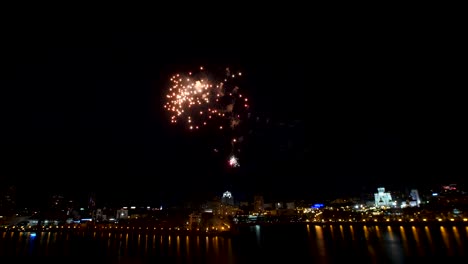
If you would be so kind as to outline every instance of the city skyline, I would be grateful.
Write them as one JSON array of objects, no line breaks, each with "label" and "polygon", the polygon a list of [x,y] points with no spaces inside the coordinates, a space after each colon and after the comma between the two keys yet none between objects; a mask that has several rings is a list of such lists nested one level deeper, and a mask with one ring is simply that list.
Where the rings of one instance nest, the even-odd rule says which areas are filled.
[{"label": "city skyline", "polygon": [[[405,115],[404,100],[400,93],[411,89],[400,69],[407,53],[387,42],[370,46],[364,44],[370,40],[365,30],[357,34],[345,33],[337,37],[324,39],[325,33],[308,42],[308,37],[284,32],[266,32],[264,36],[249,38],[241,33],[236,37],[215,37],[216,41],[206,41],[193,30],[180,34],[165,32],[117,32],[104,34],[69,32],[59,36],[53,32],[19,37],[11,41],[9,78],[4,81],[7,92],[1,141],[2,167],[0,173],[2,184],[15,184],[26,193],[41,195],[65,190],[71,194],[97,192],[116,197],[140,195],[162,197],[187,195],[191,197],[223,192],[229,184],[236,192],[259,192],[289,196],[311,194],[326,195],[330,192],[338,193],[348,189],[379,185],[410,185],[420,183],[419,176],[410,176],[415,170],[405,166],[410,159],[415,165],[424,164],[424,157],[430,163],[436,159],[425,152],[415,160],[401,154],[402,131],[411,133],[414,125],[402,125],[411,118]],[[200,67],[238,67],[244,74],[245,82],[242,88],[252,99],[251,116],[260,118],[247,127],[240,168],[228,168],[225,158],[216,153],[216,140],[225,140],[223,134],[212,132],[194,133],[172,126],[162,107],[162,99],[172,73]],[[438,164],[430,164],[435,168],[422,170],[428,183],[440,182],[439,176],[448,162],[441,157]],[[446,176],[448,182],[464,180],[452,171]],[[290,39],[289,46],[275,41],[279,36]],[[352,38],[346,44],[339,44],[344,37]],[[387,36],[375,34],[373,39]],[[334,186],[329,191],[322,186]],[[419,142],[430,136],[426,133]]]},{"label": "city skyline", "polygon": [[[296,203],[301,206],[322,204],[329,205],[336,203],[370,203],[375,202],[377,204],[378,197],[385,197],[379,202],[387,206],[407,206],[409,202],[420,203],[429,204],[429,201],[448,195],[458,195],[462,197],[467,194],[465,185],[456,183],[445,184],[423,185],[416,185],[400,187],[377,185],[372,187],[368,186],[364,187],[360,190],[352,190],[339,194],[330,193],[326,196],[311,193],[303,196],[286,196],[279,194],[275,194],[259,192],[246,193],[237,191],[233,192],[228,187],[222,191],[212,192],[210,196],[189,197],[185,196],[180,199],[168,196],[157,199],[153,196],[122,196],[118,199],[106,197],[106,193],[91,192],[91,193],[72,194],[61,191],[51,193],[46,197],[33,197],[17,192],[17,188],[14,184],[0,190],[0,195],[8,205],[7,207],[18,211],[43,210],[47,211],[53,208],[56,201],[60,201],[61,206],[66,204],[74,208],[119,208],[123,207],[154,208],[169,208],[181,210],[189,208],[195,210],[215,202],[227,203],[238,206],[244,204],[253,204],[259,196],[265,204],[286,203]],[[412,207],[417,205],[412,203]]]}]

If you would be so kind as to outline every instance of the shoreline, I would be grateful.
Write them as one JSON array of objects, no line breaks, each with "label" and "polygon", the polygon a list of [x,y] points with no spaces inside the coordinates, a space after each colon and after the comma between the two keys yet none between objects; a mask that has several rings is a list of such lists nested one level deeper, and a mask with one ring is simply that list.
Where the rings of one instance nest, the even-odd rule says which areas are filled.
[{"label": "shoreline", "polygon": [[371,227],[376,226],[380,227],[384,226],[423,227],[451,227],[455,226],[468,227],[468,222],[464,221],[434,221],[420,222],[416,221],[412,222],[406,221],[387,221],[385,222],[306,222],[284,223],[249,223],[235,224],[228,230],[192,230],[172,228],[161,229],[157,228],[141,227],[117,227],[87,226],[60,226],[48,228],[39,228],[35,227],[25,228],[14,228],[8,227],[0,228],[0,233],[33,233],[37,234],[48,233],[58,233],[77,234],[83,236],[95,236],[100,233],[114,234],[118,235],[139,234],[165,236],[169,235],[186,236],[234,236],[239,235],[241,229],[257,226],[264,227],[277,227],[320,226],[324,227],[331,226],[363,226]]}]

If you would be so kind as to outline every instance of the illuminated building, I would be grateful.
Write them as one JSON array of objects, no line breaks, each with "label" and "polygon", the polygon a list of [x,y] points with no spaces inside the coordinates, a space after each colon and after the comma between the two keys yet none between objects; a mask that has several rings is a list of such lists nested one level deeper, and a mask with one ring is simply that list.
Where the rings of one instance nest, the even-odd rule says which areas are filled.
[{"label": "illuminated building", "polygon": [[99,209],[94,210],[93,213],[92,219],[93,218],[95,220],[99,221],[104,220],[108,220],[103,217],[104,216],[103,214],[103,210],[99,208]]},{"label": "illuminated building", "polygon": [[196,228],[200,226],[201,220],[201,214],[193,213],[192,212],[189,216],[189,222],[188,224],[189,228]]},{"label": "illuminated building", "polygon": [[128,209],[123,209],[125,208],[118,210],[117,209],[116,215],[116,219],[128,219]]},{"label": "illuminated building", "polygon": [[389,192],[385,192],[385,188],[381,187],[377,189],[378,191],[378,192],[374,194],[375,202],[375,206],[378,207],[383,207],[381,206],[388,207],[394,205],[394,203],[392,200],[391,195]]},{"label": "illuminated building", "polygon": [[413,189],[410,191],[410,195],[412,199],[412,201],[410,201],[410,206],[415,207],[415,206],[419,206],[421,202],[418,190],[417,189]]},{"label": "illuminated building", "polygon": [[228,191],[224,192],[221,200],[221,201],[223,204],[234,205],[234,200],[232,195],[231,192]]}]

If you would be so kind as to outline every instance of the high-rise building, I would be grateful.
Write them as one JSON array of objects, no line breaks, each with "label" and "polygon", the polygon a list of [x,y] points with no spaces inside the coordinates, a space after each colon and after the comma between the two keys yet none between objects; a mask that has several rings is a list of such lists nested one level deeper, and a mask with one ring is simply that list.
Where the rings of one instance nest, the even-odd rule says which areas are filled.
[{"label": "high-rise building", "polygon": [[412,199],[412,201],[410,201],[410,206],[419,206],[421,202],[418,190],[417,189],[413,189],[410,191],[410,195]]},{"label": "high-rise building", "polygon": [[263,196],[259,195],[255,195],[257,196],[254,196],[254,204],[253,208],[254,212],[263,212],[264,210],[264,200]]},{"label": "high-rise building", "polygon": [[16,206],[16,187],[12,186],[9,187],[5,189],[1,190],[0,191],[0,216],[3,217],[7,216],[11,216],[15,214]]},{"label": "high-rise building", "polygon": [[95,193],[91,193],[88,198],[88,209],[93,210],[95,209],[96,205],[96,200]]}]

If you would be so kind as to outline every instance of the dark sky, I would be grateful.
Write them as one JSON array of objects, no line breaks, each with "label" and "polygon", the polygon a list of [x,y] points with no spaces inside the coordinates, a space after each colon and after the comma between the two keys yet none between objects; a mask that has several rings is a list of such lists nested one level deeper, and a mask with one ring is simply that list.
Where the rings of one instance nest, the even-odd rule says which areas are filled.
[{"label": "dark sky", "polygon": [[[94,191],[101,200],[124,199],[173,200],[177,197],[210,197],[223,192],[228,184],[238,198],[257,192],[279,199],[328,197],[344,193],[358,193],[365,187],[372,191],[376,185],[392,186],[417,185],[423,179],[433,183],[462,179],[453,165],[457,160],[444,159],[438,150],[446,150],[452,137],[443,143],[437,136],[439,120],[452,124],[444,115],[446,108],[438,111],[433,106],[445,104],[415,77],[423,71],[416,66],[430,49],[421,44],[419,32],[395,30],[389,26],[348,26],[342,25],[296,31],[288,29],[254,27],[225,34],[204,34],[199,29],[136,31],[89,31],[85,30],[12,32],[7,41],[6,78],[2,80],[0,151],[1,155],[0,178],[2,186],[15,183],[22,198],[26,192],[43,198],[55,192],[79,198]],[[226,167],[225,159],[213,151],[216,140],[223,140],[224,135],[218,132],[189,133],[179,127],[170,126],[162,107],[163,95],[170,74],[201,65],[212,67],[236,67],[244,73],[244,91],[250,95],[252,104],[251,113],[264,121],[249,123],[241,166],[233,170]]]}]

